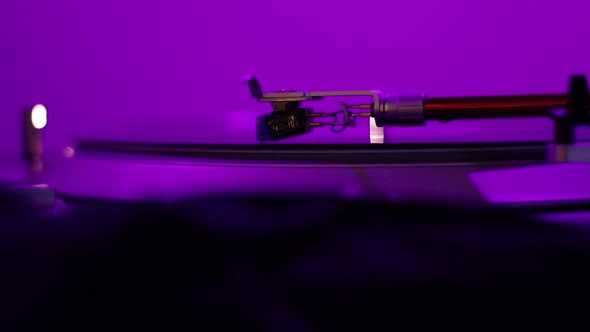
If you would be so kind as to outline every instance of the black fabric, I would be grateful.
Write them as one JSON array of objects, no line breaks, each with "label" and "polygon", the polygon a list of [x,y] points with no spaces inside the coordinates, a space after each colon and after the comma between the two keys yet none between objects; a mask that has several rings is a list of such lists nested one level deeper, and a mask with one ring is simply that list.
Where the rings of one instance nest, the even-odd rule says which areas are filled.
[{"label": "black fabric", "polygon": [[33,210],[5,199],[0,200],[0,242],[2,331],[58,330],[63,331],[148,330],[185,331],[266,331],[415,330],[447,328],[458,330],[491,330],[540,327],[567,330],[570,324],[579,323],[587,325],[582,314],[588,294],[590,245],[588,233],[562,226],[544,224],[504,212],[433,205],[419,202],[397,203],[324,197],[213,197],[174,204],[74,205],[68,211],[57,215]]}]

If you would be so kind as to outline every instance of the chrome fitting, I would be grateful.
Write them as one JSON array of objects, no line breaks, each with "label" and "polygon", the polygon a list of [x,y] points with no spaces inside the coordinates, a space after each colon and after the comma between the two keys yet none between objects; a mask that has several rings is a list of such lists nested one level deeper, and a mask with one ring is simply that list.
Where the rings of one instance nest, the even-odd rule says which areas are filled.
[{"label": "chrome fitting", "polygon": [[374,108],[374,116],[376,125],[379,127],[394,125],[403,126],[421,126],[425,124],[423,106],[425,97],[423,92],[419,94],[410,94],[386,95],[382,100],[378,108]]}]

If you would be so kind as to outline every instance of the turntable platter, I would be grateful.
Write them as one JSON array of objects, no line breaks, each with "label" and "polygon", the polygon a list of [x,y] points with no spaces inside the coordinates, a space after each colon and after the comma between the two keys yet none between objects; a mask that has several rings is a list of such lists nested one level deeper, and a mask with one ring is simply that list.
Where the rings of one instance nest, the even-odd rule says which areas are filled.
[{"label": "turntable platter", "polygon": [[314,193],[322,193],[348,196],[379,195],[395,198],[444,199],[465,202],[482,202],[483,198],[468,176],[471,172],[545,163],[545,146],[539,143],[507,144],[439,144],[327,145],[208,145],[156,144],[98,141],[81,141],[76,144],[74,156],[62,162],[48,179],[61,196],[94,199],[138,200],[150,199],[173,200],[188,196],[235,193]]}]

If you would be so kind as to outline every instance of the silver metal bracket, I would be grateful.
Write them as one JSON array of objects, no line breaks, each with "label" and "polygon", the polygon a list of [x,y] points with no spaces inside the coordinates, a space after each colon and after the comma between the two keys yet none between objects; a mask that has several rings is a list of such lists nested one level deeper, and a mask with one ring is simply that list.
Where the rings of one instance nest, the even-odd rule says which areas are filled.
[{"label": "silver metal bracket", "polygon": [[372,98],[372,103],[353,106],[350,108],[369,109],[371,113],[363,113],[363,116],[371,116],[371,124],[370,135],[372,143],[383,143],[383,130],[378,128],[389,126],[412,126],[425,125],[423,107],[425,97],[424,93],[392,95],[387,95],[377,90],[339,91],[300,92],[292,90],[283,90],[272,93],[264,93],[258,80],[253,76],[248,76],[244,80],[248,85],[250,91],[251,97],[261,102],[270,102],[274,111],[278,112],[292,110],[300,107],[301,103],[305,101],[320,101],[327,97],[362,97],[364,96]]}]

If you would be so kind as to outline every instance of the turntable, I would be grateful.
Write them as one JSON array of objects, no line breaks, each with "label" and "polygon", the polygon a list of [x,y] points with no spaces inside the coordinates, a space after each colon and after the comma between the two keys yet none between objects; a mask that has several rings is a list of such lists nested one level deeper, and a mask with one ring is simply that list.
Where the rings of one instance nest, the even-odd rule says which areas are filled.
[{"label": "turntable", "polygon": [[[258,80],[250,76],[246,80],[252,97],[272,106],[272,112],[258,118],[255,126],[259,145],[171,144],[81,140],[65,150],[62,160],[49,166],[51,170],[39,175],[63,199],[142,201],[149,200],[175,201],[183,198],[229,194],[323,194],[341,197],[377,197],[396,200],[421,200],[462,205],[481,204],[539,206],[585,205],[590,197],[590,186],[579,185],[590,180],[588,147],[575,138],[576,129],[588,123],[587,85],[584,77],[573,77],[567,94],[427,99],[424,93],[397,95],[388,95],[378,91],[302,92],[283,90],[273,93],[264,93]],[[548,117],[554,120],[555,133],[553,142],[535,142],[395,144],[384,143],[385,127],[420,126],[421,130],[428,131],[427,121],[449,121],[465,119],[521,118]],[[366,131],[373,144],[289,144],[289,137],[307,134],[313,131],[332,131],[336,141],[339,133],[345,130]],[[343,109],[330,113],[318,113],[308,106],[328,98],[360,97],[369,98],[367,103],[355,104],[341,103]],[[28,160],[36,160],[34,147],[41,142],[38,130],[29,129],[27,134]],[[356,118],[371,118],[368,128],[357,126]]]},{"label": "turntable", "polygon": [[[575,137],[576,128],[590,123],[587,85],[584,77],[572,77],[568,95],[427,99],[424,94],[392,96],[377,92],[263,92],[258,81],[252,77],[247,80],[252,97],[274,108],[255,122],[259,145],[173,144],[78,140],[55,161],[43,155],[42,127],[31,122],[39,108],[25,113],[24,150],[27,178],[0,195],[0,211],[6,217],[0,225],[2,260],[9,282],[0,283],[4,301],[17,325],[80,331],[89,322],[102,331],[122,322],[147,328],[207,330],[336,331],[344,329],[369,330],[407,326],[414,329],[428,326],[429,321],[473,331],[473,324],[520,324],[544,327],[555,318],[562,325],[586,296],[588,276],[590,201],[590,148]],[[445,121],[466,118],[529,117],[551,117],[555,130],[552,142],[394,144],[386,143],[384,127],[416,125],[428,131],[427,120]],[[366,130],[372,144],[289,144],[288,138],[313,132],[327,129],[337,135],[344,130]],[[319,114],[302,103],[351,96],[369,97],[369,103],[343,103],[340,111]],[[369,128],[362,128],[356,118],[370,117]]]}]

